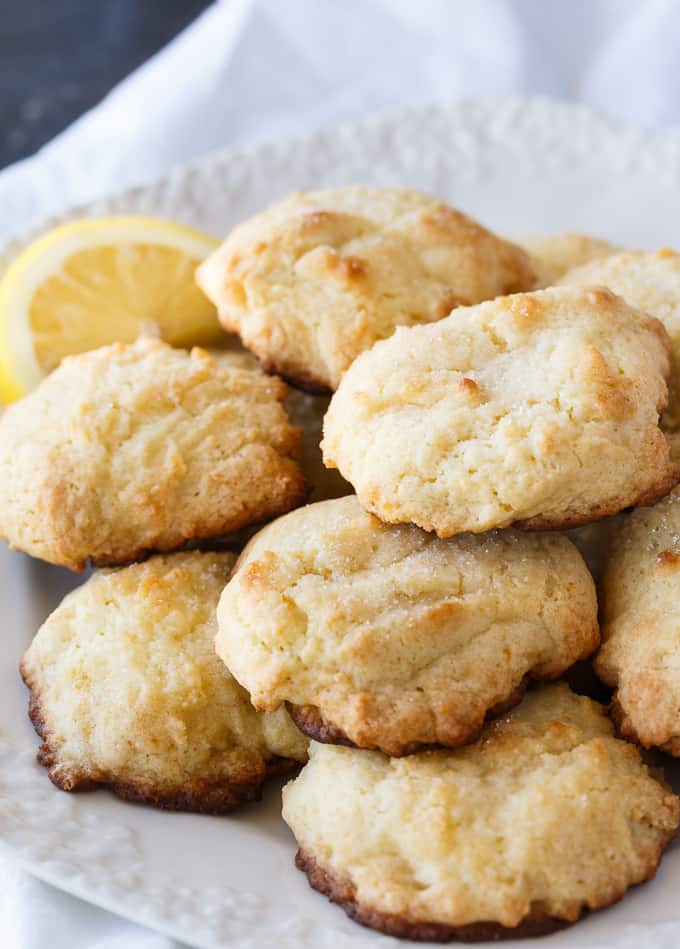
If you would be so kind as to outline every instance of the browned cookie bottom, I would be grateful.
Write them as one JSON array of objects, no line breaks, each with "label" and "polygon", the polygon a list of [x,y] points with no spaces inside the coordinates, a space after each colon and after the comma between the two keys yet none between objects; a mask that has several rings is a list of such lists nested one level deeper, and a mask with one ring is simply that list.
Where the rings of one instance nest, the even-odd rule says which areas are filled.
[{"label": "browned cookie bottom", "polygon": [[223,814],[243,804],[260,800],[264,783],[270,777],[292,772],[300,767],[300,762],[275,756],[262,768],[243,769],[243,773],[233,780],[216,783],[204,782],[199,779],[187,780],[186,786],[171,788],[149,784],[120,781],[96,774],[76,773],[68,775],[58,769],[58,754],[50,742],[49,734],[41,707],[39,690],[33,689],[20,664],[22,677],[30,692],[28,714],[36,732],[42,740],[36,756],[39,763],[47,769],[49,780],[62,791],[75,792],[106,788],[123,800],[153,806],[160,809],[208,814]]},{"label": "browned cookie bottom", "polygon": [[262,368],[267,374],[279,376],[290,386],[311,395],[331,395],[333,390],[327,383],[319,379],[302,367],[291,363],[286,363],[261,353],[256,355]]},{"label": "browned cookie bottom", "polygon": [[617,690],[612,697],[609,707],[609,714],[615,725],[618,735],[639,745],[644,749],[653,751],[657,749],[673,757],[680,758],[680,735],[669,735],[668,739],[657,744],[643,739],[639,733],[631,717],[620,703]]},{"label": "browned cookie bottom", "polygon": [[[402,757],[430,749],[438,749],[455,746],[446,746],[440,743],[431,743],[415,741],[405,743],[397,747],[383,748],[378,740],[359,744],[354,741],[339,727],[325,718],[318,707],[313,705],[297,705],[287,701],[286,707],[296,726],[307,736],[320,743],[340,745],[348,747],[381,751],[392,757]],[[523,697],[529,682],[529,676],[525,676],[517,687],[506,699],[497,703],[487,711],[483,721],[460,741],[458,745],[470,743],[477,739],[485,722],[504,714],[516,706]]]},{"label": "browned cookie bottom", "polygon": [[570,925],[570,921],[538,914],[528,916],[517,927],[506,927],[496,922],[483,921],[457,926],[434,922],[418,922],[403,916],[382,913],[378,910],[360,904],[357,900],[354,886],[348,879],[343,880],[321,867],[315,858],[299,849],[295,858],[295,865],[306,874],[311,887],[327,896],[329,900],[341,906],[349,917],[364,926],[394,937],[424,942],[445,942],[456,941],[475,942],[538,937],[549,934]]},{"label": "browned cookie bottom", "polygon": [[540,515],[516,521],[513,526],[526,531],[543,531],[564,530],[588,525],[619,513],[629,508],[642,507],[651,507],[668,495],[677,484],[680,477],[680,467],[676,466],[675,471],[664,476],[656,485],[642,492],[633,498],[627,498],[625,503],[619,503],[609,502],[591,507],[582,511],[573,511],[567,512],[561,517],[553,517]]},{"label": "browned cookie bottom", "polygon": [[[243,804],[261,800],[264,782],[270,777],[291,772],[300,767],[300,763],[290,759],[276,758],[267,763],[266,770],[248,783],[236,783],[204,784],[199,781],[191,782],[187,787],[173,790],[120,782],[89,782],[89,787],[108,787],[115,795],[124,800],[153,806],[164,810],[181,811],[217,815],[225,813]],[[61,786],[53,777],[50,772],[50,778],[57,786]],[[81,786],[71,790],[81,790]]]},{"label": "browned cookie bottom", "polygon": [[346,734],[342,729],[325,719],[317,706],[311,705],[297,705],[293,703],[287,702],[286,707],[293,721],[300,731],[314,740],[321,743],[341,745],[355,748],[359,747]]}]

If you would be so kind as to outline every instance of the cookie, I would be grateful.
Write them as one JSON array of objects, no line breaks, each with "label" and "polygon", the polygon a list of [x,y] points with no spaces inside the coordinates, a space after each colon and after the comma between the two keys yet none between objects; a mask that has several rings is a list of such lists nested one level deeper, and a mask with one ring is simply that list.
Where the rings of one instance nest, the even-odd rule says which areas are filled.
[{"label": "cookie", "polygon": [[527,680],[555,677],[595,649],[599,641],[594,584],[579,553],[565,537],[511,531],[478,537],[470,535],[443,540],[412,526],[387,526],[361,509],[355,496],[310,505],[275,521],[257,534],[243,552],[218,606],[217,652],[249,694],[256,709],[273,710],[287,703],[295,722],[305,733],[321,741],[349,744],[402,756],[428,744],[453,746],[472,739],[488,717],[519,701]]},{"label": "cookie", "polygon": [[680,462],[680,254],[665,247],[654,253],[638,251],[618,254],[569,271],[562,279],[561,284],[568,285],[600,284],[605,285],[632,305],[658,318],[665,326],[671,342],[671,382],[669,388],[669,407],[662,420],[662,426],[669,436],[674,459]]},{"label": "cookie", "polygon": [[560,282],[563,286],[605,285],[635,307],[655,316],[663,322],[674,345],[680,347],[680,254],[668,248],[664,248],[655,252],[633,251],[620,253],[597,259],[566,272]]},{"label": "cookie", "polygon": [[657,746],[674,755],[680,756],[680,564],[680,488],[653,508],[637,510],[618,520],[611,534],[602,587],[603,644],[595,665],[596,671],[604,682],[615,689],[613,708],[622,734],[639,742],[646,747]]},{"label": "cookie", "polygon": [[621,248],[607,241],[586,235],[573,233],[525,236],[517,239],[517,243],[528,252],[531,265],[536,275],[536,288],[545,288],[553,285],[569,270],[590,262],[619,252]]},{"label": "cookie", "polygon": [[430,751],[404,758],[389,758],[379,753],[311,743],[309,764],[284,790],[283,814],[298,842],[297,866],[306,872],[311,885],[339,904],[358,922],[393,936],[426,941],[479,940],[542,934],[576,921],[584,912],[606,906],[621,898],[629,887],[651,878],[680,820],[680,800],[645,767],[635,747],[612,736],[612,727],[601,706],[559,684],[531,691],[511,714],[486,726],[477,743],[452,751]]},{"label": "cookie", "polygon": [[237,227],[226,240],[197,270],[197,283],[216,305],[221,323],[227,330],[238,333],[246,347],[254,352],[267,370],[276,372],[295,385],[316,393],[333,389],[356,356],[393,332],[396,326],[438,321],[455,307],[530,288],[535,279],[524,252],[443,203],[409,189],[347,187],[292,195]]},{"label": "cookie", "polygon": [[78,570],[90,559],[95,565],[110,565],[138,559],[150,551],[170,551],[189,541],[217,537],[280,514],[303,502],[309,488],[299,465],[300,432],[290,425],[282,403],[287,391],[285,384],[264,374],[225,366],[202,350],[179,351],[157,340],[145,339],[131,345],[118,344],[68,358],[27,397],[8,407],[0,421],[0,537],[31,555]]},{"label": "cookie", "polygon": [[[302,431],[300,464],[311,489],[308,500],[312,502],[345,496],[354,492],[351,486],[336,469],[329,469],[324,465],[320,446],[322,435],[323,420],[330,401],[328,396],[310,394],[291,387],[283,403],[292,424]],[[260,370],[260,365],[253,355],[244,349],[227,351],[215,350],[210,352],[225,365]]]},{"label": "cookie", "polygon": [[480,532],[516,523],[527,529],[562,529],[594,521],[633,505],[650,504],[666,494],[678,480],[680,470],[670,461],[668,444],[658,425],[658,414],[666,407],[669,363],[667,334],[659,321],[635,310],[604,288],[560,287],[528,294],[518,294],[457,311],[434,325],[398,329],[393,336],[357,358],[334,395],[324,422],[323,458],[352,484],[363,506],[388,523],[412,522],[443,537],[464,531]]},{"label": "cookie", "polygon": [[262,715],[251,707],[248,697],[214,653],[215,607],[235,558],[231,553],[186,552],[154,557],[140,564],[95,573],[85,584],[67,596],[41,627],[22,661],[21,672],[31,692],[30,715],[43,741],[38,756],[55,785],[68,792],[105,784],[121,797],[165,808],[217,813],[258,797],[266,776],[287,771],[306,759],[306,741],[283,710]]}]

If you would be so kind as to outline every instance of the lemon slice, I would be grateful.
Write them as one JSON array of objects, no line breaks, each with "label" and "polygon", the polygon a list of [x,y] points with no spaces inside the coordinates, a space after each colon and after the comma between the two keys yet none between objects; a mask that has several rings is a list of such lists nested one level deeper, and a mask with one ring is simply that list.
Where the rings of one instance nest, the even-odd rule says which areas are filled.
[{"label": "lemon slice", "polygon": [[156,334],[175,346],[212,345],[222,337],[214,306],[201,293],[194,281],[194,268],[219,244],[214,238],[182,225],[150,217],[129,216],[83,219],[56,228],[30,245],[10,266],[0,284],[0,397],[4,402],[14,400],[32,389],[66,355],[84,351],[115,341],[132,342],[142,333]]}]

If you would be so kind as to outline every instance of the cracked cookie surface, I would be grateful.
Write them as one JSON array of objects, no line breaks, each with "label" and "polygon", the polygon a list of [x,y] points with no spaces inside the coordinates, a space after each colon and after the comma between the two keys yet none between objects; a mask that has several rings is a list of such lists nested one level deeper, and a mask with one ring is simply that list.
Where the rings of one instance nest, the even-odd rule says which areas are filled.
[{"label": "cracked cookie surface", "polygon": [[559,282],[564,285],[600,284],[606,286],[633,306],[657,318],[664,324],[670,339],[671,367],[668,408],[662,419],[662,427],[670,440],[672,455],[676,461],[680,461],[680,254],[668,248],[663,248],[655,252],[633,251],[612,255],[569,270]]},{"label": "cracked cookie surface", "polygon": [[337,468],[353,486],[363,507],[390,523],[412,522],[443,537],[464,531],[481,532],[515,523],[529,529],[563,529],[598,520],[629,506],[653,503],[673,488],[679,474],[657,420],[667,404],[670,365],[668,336],[660,321],[633,308],[604,288],[560,287],[528,294],[517,294],[456,311],[437,324],[400,329],[354,361],[332,399],[324,423],[324,462]]},{"label": "cracked cookie surface", "polygon": [[284,790],[283,816],[295,835],[299,849],[297,865],[307,873],[311,885],[342,905],[351,916],[365,925],[403,938],[431,940],[509,938],[546,933],[621,898],[627,889],[652,877],[680,819],[679,799],[647,769],[633,745],[615,738],[603,707],[560,684],[537,687],[510,714],[485,726],[478,742],[455,750],[422,752],[406,758],[388,758],[380,753],[312,743],[309,764]]},{"label": "cracked cookie surface", "polygon": [[363,511],[354,496],[307,506],[268,525],[248,543],[219,602],[217,652],[248,692],[256,708],[274,709],[288,702],[297,725],[312,736],[401,755],[427,745],[456,745],[473,738],[487,716],[520,699],[523,687],[530,678],[552,678],[594,650],[599,642],[594,584],[575,546],[562,536],[511,531],[443,540],[412,526],[389,526]]},{"label": "cracked cookie surface", "polygon": [[78,570],[89,561],[103,567],[141,558],[149,552],[174,550],[189,541],[218,537],[285,512],[303,501],[309,488],[299,464],[301,431],[291,426],[282,404],[288,390],[284,383],[261,373],[226,365],[202,350],[180,351],[154,339],[142,339],[131,345],[117,344],[68,358],[29,395],[8,407],[0,420],[0,537],[33,556]]},{"label": "cracked cookie surface", "polygon": [[223,327],[238,334],[265,366],[299,387],[318,392],[335,389],[342,374],[358,354],[392,333],[396,326],[431,322],[446,316],[454,307],[533,287],[534,277],[524,250],[496,236],[465,215],[432,198],[410,189],[347,187],[314,192],[298,192],[238,226],[197,271],[198,284],[215,304]]},{"label": "cracked cookie surface", "polygon": [[637,510],[618,519],[611,531],[600,598],[603,623],[603,644],[595,663],[596,672],[607,685],[614,687],[613,712],[622,733],[648,747],[657,746],[676,756],[680,755],[680,491],[676,489],[654,508]]},{"label": "cracked cookie surface", "polygon": [[38,757],[55,785],[69,791],[106,784],[119,796],[165,808],[216,813],[257,798],[268,775],[289,771],[306,758],[306,741],[284,710],[261,715],[251,707],[248,696],[214,653],[215,607],[235,559],[234,554],[193,552],[152,557],[142,564],[97,572],[82,586],[69,594],[42,626],[21,663],[22,674],[31,692],[30,716],[43,741]]}]

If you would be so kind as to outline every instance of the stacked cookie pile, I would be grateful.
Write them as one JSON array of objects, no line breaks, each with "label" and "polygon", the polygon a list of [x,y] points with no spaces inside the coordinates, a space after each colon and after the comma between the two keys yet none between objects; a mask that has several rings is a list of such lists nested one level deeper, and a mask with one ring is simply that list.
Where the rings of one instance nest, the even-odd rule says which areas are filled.
[{"label": "stacked cookie pile", "polygon": [[[54,782],[65,791],[105,783],[121,796],[170,808],[218,813],[257,796],[266,777],[306,765],[284,791],[284,815],[298,842],[297,863],[312,883],[365,925],[406,938],[436,940],[543,934],[620,898],[630,886],[651,877],[680,820],[680,801],[645,763],[637,744],[680,754],[680,693],[676,676],[680,519],[673,489],[680,477],[676,352],[680,354],[680,257],[669,251],[630,254],[588,238],[564,237],[528,244],[529,254],[441,203],[404,189],[348,188],[293,196],[238,227],[198,271],[198,283],[217,306],[221,322],[251,352],[186,353],[148,339],[67,358],[30,396],[8,409],[0,422],[0,535],[34,556],[76,569],[141,561],[96,573],[49,616],[22,661],[32,718],[43,740],[39,755]],[[556,680],[594,654],[597,674],[616,690],[610,710]],[[610,535],[600,598],[605,640],[601,648],[595,583],[575,543],[599,546]]]}]

